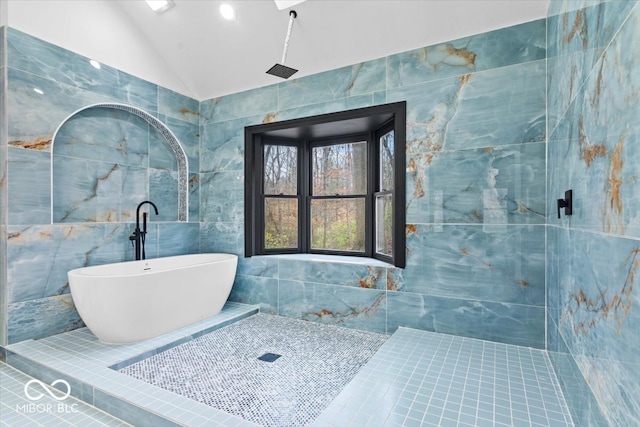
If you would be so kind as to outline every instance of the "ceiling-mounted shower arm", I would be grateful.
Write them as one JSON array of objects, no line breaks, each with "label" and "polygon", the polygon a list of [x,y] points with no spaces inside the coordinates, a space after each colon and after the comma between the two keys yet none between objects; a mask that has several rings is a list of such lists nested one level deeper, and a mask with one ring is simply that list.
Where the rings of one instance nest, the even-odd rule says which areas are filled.
[{"label": "ceiling-mounted shower arm", "polygon": [[298,70],[284,65],[286,60],[286,56],[291,35],[293,24],[294,19],[297,17],[297,13],[292,9],[289,13],[290,17],[286,36],[284,46],[281,64],[276,64],[265,72],[269,74],[286,79],[287,79],[297,72]]},{"label": "ceiling-mounted shower arm", "polygon": [[291,10],[289,13],[290,18],[289,21],[286,37],[285,39],[283,51],[281,64],[285,65],[286,61],[286,57],[292,31],[294,19],[297,18],[297,14],[295,10]]}]

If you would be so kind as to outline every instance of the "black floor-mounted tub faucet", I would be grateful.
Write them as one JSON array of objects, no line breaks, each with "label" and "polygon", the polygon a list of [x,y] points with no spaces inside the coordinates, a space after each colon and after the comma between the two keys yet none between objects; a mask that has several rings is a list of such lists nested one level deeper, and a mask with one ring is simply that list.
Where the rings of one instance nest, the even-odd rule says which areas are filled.
[{"label": "black floor-mounted tub faucet", "polygon": [[154,208],[156,216],[158,214],[158,210],[156,206],[153,202],[147,200],[142,202],[137,206],[136,213],[136,227],[133,234],[128,239],[134,242],[135,250],[135,259],[137,260],[146,259],[145,248],[145,243],[147,231],[147,212],[143,212],[143,230],[140,229],[140,208],[145,204],[150,204]]}]

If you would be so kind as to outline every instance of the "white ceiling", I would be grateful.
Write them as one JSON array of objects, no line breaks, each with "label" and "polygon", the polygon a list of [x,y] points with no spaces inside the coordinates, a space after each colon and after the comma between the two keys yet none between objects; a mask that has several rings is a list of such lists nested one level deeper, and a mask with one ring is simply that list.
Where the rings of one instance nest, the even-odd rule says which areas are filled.
[{"label": "white ceiling", "polygon": [[[176,7],[162,14],[154,13],[142,0],[8,0],[8,25],[53,43],[200,100],[207,99],[283,81],[264,72],[273,65],[280,62],[289,18],[289,9],[279,10],[272,0],[227,0],[237,11],[236,21],[225,21],[217,11],[223,1],[205,0],[175,0]],[[293,7],[297,12],[287,56],[286,65],[300,70],[292,79],[412,49],[546,17],[550,0],[308,0]]]}]

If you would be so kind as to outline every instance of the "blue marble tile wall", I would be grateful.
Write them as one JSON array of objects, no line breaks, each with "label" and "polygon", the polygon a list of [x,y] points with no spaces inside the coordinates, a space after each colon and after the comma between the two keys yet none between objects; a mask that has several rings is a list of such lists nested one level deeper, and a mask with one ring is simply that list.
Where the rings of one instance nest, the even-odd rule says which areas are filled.
[{"label": "blue marble tile wall", "polygon": [[[7,204],[7,188],[6,184],[7,158],[7,122],[5,98],[6,64],[5,34],[6,30],[5,26],[0,26],[0,345],[6,342],[7,322],[7,312],[6,308],[7,300],[7,289],[6,248],[7,236],[6,232]],[[2,352],[0,352],[0,357],[2,356]]]},{"label": "blue marble tile wall", "polygon": [[[8,172],[2,188],[8,197],[6,262],[2,263],[8,282],[2,287],[8,298],[1,310],[9,315],[3,344],[55,334],[83,325],[71,300],[66,275],[68,270],[83,266],[131,260],[135,257],[128,237],[134,229],[136,207],[139,202],[150,199],[157,204],[160,215],[151,217],[146,249],[147,257],[199,253],[199,102],[102,64],[99,70],[92,67],[86,58],[8,27],[6,36],[7,52]],[[93,108],[71,115],[85,106],[106,102],[126,104],[144,110],[165,124],[179,139],[188,157],[190,185],[190,222],[177,222],[177,184],[176,161],[165,140],[145,121],[130,113],[113,109]]]},{"label": "blue marble tile wall", "polygon": [[259,304],[264,312],[386,333],[405,326],[540,348],[545,347],[545,275],[546,23],[544,19],[432,46],[201,102],[202,153],[201,158],[201,250],[243,253],[243,130],[246,126],[398,101],[407,101],[407,269],[259,257],[240,260],[239,273],[230,298],[235,301]]},{"label": "blue marble tile wall", "polygon": [[[637,50],[640,37],[640,4],[637,0],[604,2],[565,0],[552,2],[548,22],[548,90],[549,108],[548,171],[548,293],[548,348],[576,424],[582,426],[629,426],[638,424],[640,403],[640,317],[638,292],[640,277],[640,180],[640,57]],[[574,215],[557,219],[554,202],[569,189],[574,191]]]}]

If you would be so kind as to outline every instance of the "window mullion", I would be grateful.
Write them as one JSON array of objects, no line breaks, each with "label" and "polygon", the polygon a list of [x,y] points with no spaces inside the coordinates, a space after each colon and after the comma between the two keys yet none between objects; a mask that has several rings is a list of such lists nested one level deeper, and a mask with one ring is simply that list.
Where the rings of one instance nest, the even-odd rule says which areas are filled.
[{"label": "window mullion", "polygon": [[365,203],[366,218],[365,221],[365,228],[367,231],[365,234],[365,256],[372,257],[375,252],[374,248],[375,242],[375,222],[374,218],[375,212],[374,194],[378,187],[376,177],[378,172],[376,164],[377,160],[377,153],[375,147],[376,142],[375,137],[375,132],[371,131],[368,135],[367,144],[367,160],[368,166],[367,175],[367,195]]},{"label": "window mullion", "polygon": [[299,245],[301,253],[308,253],[310,249],[310,244],[309,240],[310,230],[310,178],[311,173],[310,146],[309,141],[305,140],[299,140],[299,162],[298,166],[299,174],[299,190],[298,194],[300,218],[299,224],[300,234],[300,240]]}]

